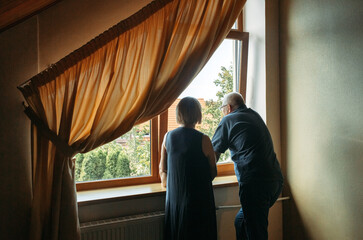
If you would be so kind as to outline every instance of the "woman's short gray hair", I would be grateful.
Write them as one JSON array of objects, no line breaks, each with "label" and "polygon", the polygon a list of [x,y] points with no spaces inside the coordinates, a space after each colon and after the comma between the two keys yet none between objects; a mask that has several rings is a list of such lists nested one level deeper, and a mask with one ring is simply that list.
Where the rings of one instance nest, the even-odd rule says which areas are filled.
[{"label": "woman's short gray hair", "polygon": [[197,99],[192,97],[186,97],[182,99],[181,99],[177,106],[176,107],[176,119],[177,123],[185,125],[194,125],[198,123],[201,123],[202,118],[201,105]]}]

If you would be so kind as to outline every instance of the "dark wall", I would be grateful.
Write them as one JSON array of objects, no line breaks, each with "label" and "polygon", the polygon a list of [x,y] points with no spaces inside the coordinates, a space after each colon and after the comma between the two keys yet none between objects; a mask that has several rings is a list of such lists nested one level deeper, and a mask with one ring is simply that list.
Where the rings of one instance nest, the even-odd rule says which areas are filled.
[{"label": "dark wall", "polygon": [[0,190],[1,194],[0,203],[0,239],[25,239],[27,235],[28,229],[29,212],[31,201],[31,174],[30,151],[30,123],[23,112],[22,102],[23,100],[20,92],[16,87],[28,78],[37,73],[37,22],[35,17],[28,20],[22,24],[14,27],[7,31],[0,34],[0,128]]}]

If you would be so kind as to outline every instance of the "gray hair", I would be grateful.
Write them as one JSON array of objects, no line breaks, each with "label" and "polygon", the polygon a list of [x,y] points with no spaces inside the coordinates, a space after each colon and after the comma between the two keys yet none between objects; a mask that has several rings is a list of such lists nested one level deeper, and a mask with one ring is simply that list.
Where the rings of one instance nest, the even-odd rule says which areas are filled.
[{"label": "gray hair", "polygon": [[236,92],[232,92],[225,95],[224,100],[224,104],[228,104],[232,106],[233,109],[236,109],[241,106],[245,105],[245,103],[243,97],[240,93]]}]

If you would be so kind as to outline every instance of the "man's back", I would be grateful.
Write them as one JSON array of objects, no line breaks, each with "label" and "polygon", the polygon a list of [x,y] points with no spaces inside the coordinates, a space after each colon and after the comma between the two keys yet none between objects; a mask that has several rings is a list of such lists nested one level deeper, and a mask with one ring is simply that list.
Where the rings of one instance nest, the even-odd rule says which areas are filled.
[{"label": "man's back", "polygon": [[259,181],[263,181],[282,180],[282,176],[279,163],[276,158],[271,137],[269,132],[264,122],[257,112],[249,108],[244,106],[240,107],[223,118],[217,129],[212,141],[214,149],[218,152],[224,152],[228,147],[231,152],[231,157],[235,164],[236,175],[240,182]]}]

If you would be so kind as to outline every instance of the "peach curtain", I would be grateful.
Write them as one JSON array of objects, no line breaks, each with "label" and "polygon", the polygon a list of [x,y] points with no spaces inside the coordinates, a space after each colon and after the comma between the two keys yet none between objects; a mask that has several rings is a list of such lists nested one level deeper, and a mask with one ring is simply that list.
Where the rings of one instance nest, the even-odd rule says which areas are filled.
[{"label": "peach curtain", "polygon": [[243,8],[245,0],[162,0],[153,2],[129,18],[116,25],[49,68],[18,87],[23,94],[29,106],[25,111],[32,121],[33,202],[31,212],[30,239],[64,240],[80,239],[74,176],[74,164],[71,159],[76,153],[89,151],[118,137],[127,132],[135,125],[151,119],[167,109],[198,73],[225,37]]}]

